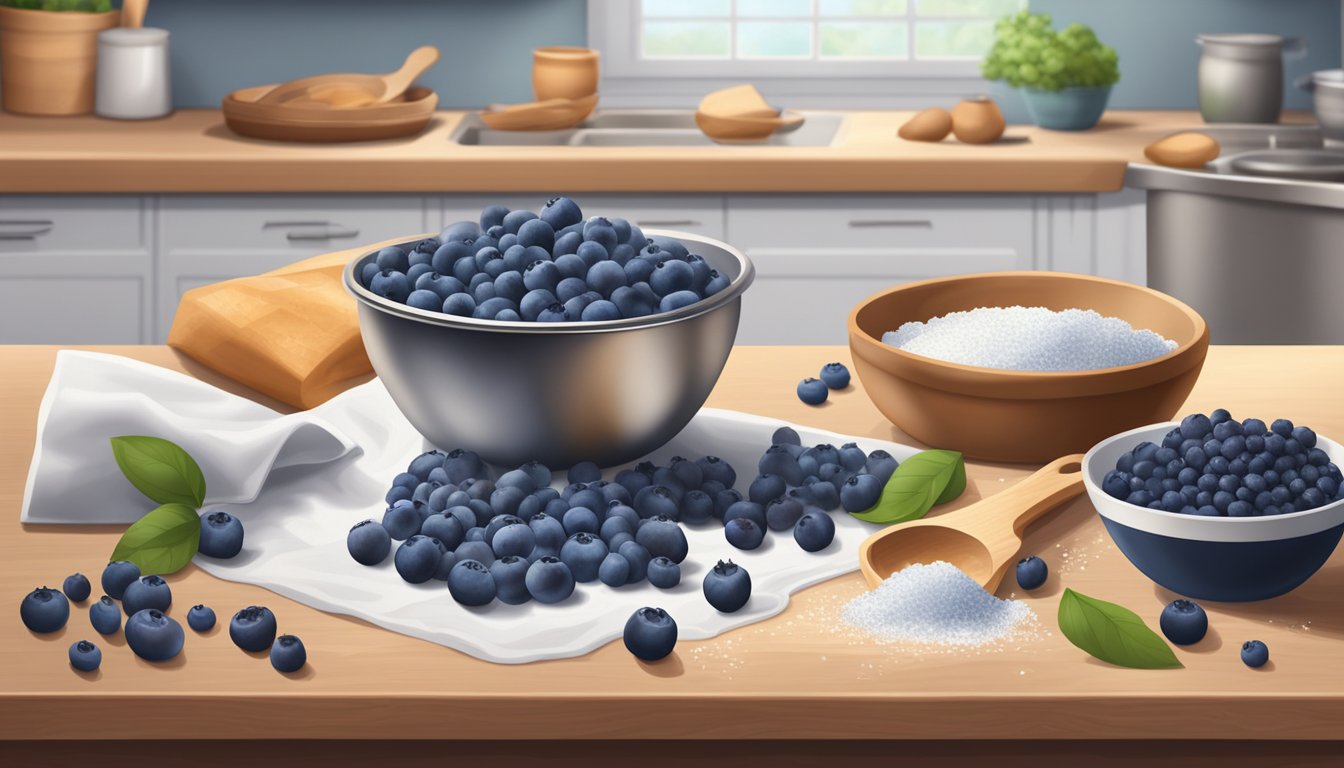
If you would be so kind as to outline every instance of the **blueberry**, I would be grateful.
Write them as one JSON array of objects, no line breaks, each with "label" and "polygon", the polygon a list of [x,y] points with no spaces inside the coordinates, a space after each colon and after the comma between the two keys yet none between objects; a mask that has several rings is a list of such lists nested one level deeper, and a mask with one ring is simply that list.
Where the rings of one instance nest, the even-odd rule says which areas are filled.
[{"label": "blueberry", "polygon": [[207,632],[215,626],[216,622],[216,614],[211,608],[202,604],[198,604],[189,609],[186,619],[189,627],[195,631],[200,633]]},{"label": "blueberry", "polygon": [[851,380],[851,376],[847,367],[843,364],[839,362],[832,362],[823,366],[818,377],[831,389],[843,389],[849,385]]},{"label": "blueberry", "polygon": [[176,657],[182,649],[185,639],[185,633],[179,624],[159,610],[151,608],[140,611],[130,616],[126,622],[125,637],[128,645],[136,655],[149,661],[165,661]]},{"label": "blueberry", "polygon": [[665,516],[659,515],[642,520],[635,534],[636,541],[648,550],[653,557],[665,557],[677,563],[683,562],[688,553],[688,543],[683,531],[675,521]]},{"label": "blueberry", "polygon": [[[683,290],[667,294],[660,301],[658,305],[658,312],[663,313],[672,312],[699,302],[701,300],[701,296],[690,290]],[[683,263],[681,262],[671,262],[674,263]]]},{"label": "blueberry", "polygon": [[101,585],[105,594],[115,599],[121,599],[127,586],[139,578],[141,574],[139,567],[130,561],[113,561],[107,565],[101,577]]},{"label": "blueberry", "polygon": [[[466,531],[458,517],[445,510],[431,515],[425,519],[421,527],[421,534],[436,539],[442,543],[443,547],[450,550],[455,549],[465,540]],[[382,550],[374,550],[379,558],[374,564],[386,556],[386,546]],[[352,535],[356,532],[352,529]]]},{"label": "blueberry", "polygon": [[[483,606],[493,601],[496,596],[496,585],[488,565],[478,560],[469,558],[459,560],[453,567],[448,576],[447,583],[451,595],[456,602],[469,606]],[[461,558],[462,552],[460,547],[457,553]]]},{"label": "blueberry", "polygon": [[865,468],[867,473],[877,478],[880,484],[884,486],[899,465],[898,461],[885,450],[879,449],[869,454]]},{"label": "blueberry", "polygon": [[1209,417],[1202,414],[1195,414],[1184,417],[1178,431],[1183,438],[1200,439],[1206,438],[1212,431],[1214,426]]},{"label": "blueberry", "polygon": [[501,223],[506,233],[513,234],[518,233],[522,225],[528,221],[533,220],[538,218],[537,214],[530,211],[520,210],[515,210],[508,213],[502,218]]},{"label": "blueberry", "polygon": [[736,612],[748,603],[751,593],[751,579],[746,569],[732,562],[719,560],[716,565],[707,572],[702,585],[704,594],[710,605],[720,612],[729,613]]},{"label": "blueberry", "polygon": [[199,546],[199,552],[204,555],[217,558],[232,558],[241,552],[244,535],[242,522],[224,511],[207,512],[201,519]]},{"label": "blueberry", "polygon": [[[766,508],[757,502],[749,501],[740,501],[733,504],[724,512],[723,521],[725,525],[735,519],[749,519],[758,529],[765,530],[767,526]],[[791,502],[798,503],[794,498]]]},{"label": "blueberry", "polygon": [[577,253],[584,244],[580,233],[570,231],[557,235],[551,251],[551,255],[558,257],[558,256]]},{"label": "blueberry", "polygon": [[168,584],[160,577],[156,575],[147,575],[128,585],[123,595],[123,608],[128,616],[143,610],[152,608],[162,611],[167,611],[171,604],[171,590]]},{"label": "blueberry", "polygon": [[702,490],[696,489],[688,492],[682,497],[680,518],[689,524],[698,524],[706,522],[713,518],[714,510],[714,503],[712,498]]},{"label": "blueberry", "polygon": [[566,531],[560,520],[553,517],[546,513],[540,513],[531,519],[528,524],[534,535],[534,546],[546,548],[558,552],[567,537]]},{"label": "blueberry", "polygon": [[381,249],[375,256],[375,262],[380,270],[392,270],[404,272],[409,268],[410,264],[407,252],[398,246],[389,246]]},{"label": "blueberry", "polygon": [[381,526],[391,538],[399,541],[407,539],[419,532],[423,521],[413,502],[398,502],[388,509],[384,514]]},{"label": "blueberry", "polygon": [[108,595],[104,595],[90,607],[89,612],[90,621],[94,629],[101,634],[106,635],[114,633],[121,627],[121,610]]},{"label": "blueberry", "polygon": [[595,263],[588,269],[585,278],[588,285],[604,297],[610,297],[615,290],[628,284],[627,275],[624,268],[612,261],[604,260]]},{"label": "blueberry", "polygon": [[487,530],[487,540],[497,558],[503,558],[509,556],[525,557],[530,554],[536,544],[536,537],[529,525],[517,518],[510,518],[516,521],[501,528],[491,537]]},{"label": "blueberry", "polygon": [[[488,567],[495,559],[492,547],[482,539],[473,539],[469,533],[465,542],[455,549],[458,561],[469,560],[475,560]],[[472,529],[483,531],[484,529]]]},{"label": "blueberry", "polygon": [[75,573],[65,578],[63,583],[62,590],[65,595],[70,601],[77,602],[82,602],[90,596],[91,592],[91,585],[87,577],[80,573]]},{"label": "blueberry", "polygon": [[508,554],[498,559],[488,567],[495,586],[496,595],[501,602],[511,605],[518,605],[528,602],[531,598],[525,582],[531,563],[523,557]]},{"label": "blueberry", "polygon": [[1033,590],[1042,586],[1048,578],[1048,567],[1042,559],[1036,556],[1029,556],[1018,561],[1016,568],[1016,576],[1019,586],[1026,590]]},{"label": "blueberry", "polygon": [[427,311],[437,312],[441,311],[444,299],[433,291],[425,289],[418,289],[410,292],[406,300],[406,304],[410,307]]},{"label": "blueberry", "polygon": [[544,556],[532,563],[529,567],[525,577],[525,585],[529,594],[538,602],[549,604],[562,602],[574,592],[575,580],[568,566],[556,557]]},{"label": "blueberry", "polygon": [[727,288],[730,284],[729,278],[725,275],[718,273],[717,270],[711,270],[709,280],[706,284],[703,293],[705,297],[711,296]]},{"label": "blueberry", "polygon": [[1246,666],[1253,668],[1258,668],[1263,666],[1269,661],[1269,652],[1266,644],[1258,640],[1252,640],[1244,643],[1241,648],[1241,659]]},{"label": "blueberry", "polygon": [[101,665],[102,654],[99,648],[94,644],[86,640],[80,640],[71,645],[68,652],[70,665],[79,671],[90,672],[96,670]]},{"label": "blueberry", "polygon": [[852,513],[865,511],[875,506],[880,498],[883,488],[883,483],[874,475],[866,474],[852,476],[840,490],[841,505],[844,510]]},{"label": "blueberry", "polygon": [[811,552],[817,552],[829,547],[835,537],[835,523],[829,515],[817,510],[807,512],[800,517],[794,527],[793,533],[795,540],[804,551]]},{"label": "blueberry", "polygon": [[229,628],[230,637],[233,643],[245,651],[258,652],[267,650],[275,639],[277,628],[276,618],[271,610],[265,607],[253,605],[240,610],[232,617]]},{"label": "blueberry", "polygon": [[754,550],[761,546],[764,541],[765,530],[749,518],[740,517],[725,523],[725,537],[730,545],[742,550]]},{"label": "blueberry", "polygon": [[383,561],[390,550],[391,537],[384,525],[372,520],[364,520],[352,527],[347,536],[347,548],[353,558],[362,565],[375,565]]},{"label": "blueberry", "polygon": [[646,548],[634,541],[621,543],[617,550],[619,554],[626,558],[629,564],[629,574],[628,579],[629,583],[636,583],[645,579],[647,575],[647,568],[653,557]]},{"label": "blueberry", "polygon": [[550,199],[543,208],[541,212],[541,218],[555,230],[558,230],[584,221],[580,207],[574,201],[569,198],[561,196]]},{"label": "blueberry", "polygon": [[476,239],[482,236],[482,229],[476,221],[459,221],[451,224],[440,232],[440,241]]},{"label": "blueberry", "polygon": [[1129,487],[1129,475],[1121,473],[1117,470],[1109,470],[1103,479],[1102,488],[1106,494],[1115,498],[1123,500],[1130,492]]},{"label": "blueberry", "polygon": [[367,262],[362,268],[360,274],[360,282],[365,288],[369,287],[373,278],[381,271],[375,262]]},{"label": "blueberry", "polygon": [[[648,279],[650,285],[658,295],[665,297],[683,291],[689,291],[694,281],[694,274],[690,265],[683,261],[671,259],[657,264]],[[697,301],[700,296],[693,294]]]},{"label": "blueberry", "polygon": [[628,520],[623,517],[608,516],[601,524],[599,532],[600,537],[608,544],[608,548],[611,549],[610,543],[612,538],[618,534],[622,533],[629,534],[633,536],[635,529]]},{"label": "blueberry", "polygon": [[476,302],[472,297],[466,293],[458,293],[450,296],[444,300],[441,309],[442,313],[455,316],[469,317],[473,315],[476,307]]},{"label": "blueberry", "polygon": [[582,461],[572,466],[567,473],[567,481],[570,485],[581,483],[590,483],[602,480],[601,471],[597,464],[591,461]]},{"label": "blueberry", "polygon": [[270,663],[275,670],[282,673],[291,673],[296,672],[306,664],[307,656],[305,646],[299,637],[293,635],[285,634],[276,638],[271,646],[269,655]]},{"label": "blueberry", "polygon": [[619,241],[619,235],[612,223],[604,217],[593,217],[584,224],[583,235],[585,241],[601,245],[607,253],[615,248]]},{"label": "blueberry", "polygon": [[[553,261],[538,261],[531,262],[523,272],[523,285],[527,287],[527,291],[547,291],[554,294],[556,286],[560,284],[561,275],[560,270]],[[524,301],[528,298],[524,296]],[[522,304],[526,308],[527,304]]]},{"label": "blueberry", "polygon": [[1168,604],[1160,614],[1160,628],[1169,641],[1178,645],[1188,645],[1196,643],[1203,639],[1207,632],[1208,620],[1205,610],[1197,603],[1184,599],[1177,599]]},{"label": "blueberry", "polygon": [[570,536],[560,548],[560,560],[568,566],[576,581],[582,583],[596,580],[601,563],[608,553],[607,547],[600,537],[588,533],[580,532]]},{"label": "blueberry", "polygon": [[22,621],[29,630],[38,633],[47,633],[54,632],[64,627],[68,620],[70,610],[68,598],[61,592],[44,586],[29,593],[22,601],[20,611]]},{"label": "blueberry", "polygon": [[411,291],[410,282],[405,272],[384,269],[373,276],[369,284],[369,290],[379,296],[399,302],[405,302]]},{"label": "blueberry", "polygon": [[436,573],[444,547],[439,540],[418,534],[407,539],[398,547],[394,559],[394,565],[399,575],[408,583],[419,584],[430,580]]},{"label": "blueberry", "polygon": [[636,493],[633,502],[633,507],[643,519],[661,516],[671,519],[676,519],[679,515],[679,507],[677,501],[673,499],[672,492],[666,486],[656,485],[651,485]]},{"label": "blueberry", "polygon": [[813,505],[825,511],[831,511],[836,509],[840,506],[839,493],[835,484],[825,480],[819,480],[808,485],[806,489],[811,497]]},{"label": "blueberry", "polygon": [[659,660],[670,654],[675,646],[677,638],[677,624],[662,608],[644,607],[634,612],[625,625],[623,636],[624,644],[631,653],[638,658],[650,662]]}]

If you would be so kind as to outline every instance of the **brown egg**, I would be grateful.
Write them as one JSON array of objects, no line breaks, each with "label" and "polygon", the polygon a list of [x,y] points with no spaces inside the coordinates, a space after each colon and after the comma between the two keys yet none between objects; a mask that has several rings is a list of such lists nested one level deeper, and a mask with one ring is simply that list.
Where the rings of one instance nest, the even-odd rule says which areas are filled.
[{"label": "brown egg", "polygon": [[1196,132],[1186,132],[1172,135],[1156,141],[1145,148],[1144,153],[1147,158],[1160,165],[1185,168],[1199,168],[1218,157],[1221,151],[1218,142],[1208,135]]},{"label": "brown egg", "polygon": [[991,98],[982,96],[963,100],[954,107],[951,112],[953,131],[957,139],[965,143],[980,144],[996,141],[1003,133],[1005,128],[1005,120],[997,104]]},{"label": "brown egg", "polygon": [[945,138],[952,130],[953,120],[951,113],[944,109],[936,107],[920,111],[898,129],[898,134],[901,138],[912,141],[938,142]]}]

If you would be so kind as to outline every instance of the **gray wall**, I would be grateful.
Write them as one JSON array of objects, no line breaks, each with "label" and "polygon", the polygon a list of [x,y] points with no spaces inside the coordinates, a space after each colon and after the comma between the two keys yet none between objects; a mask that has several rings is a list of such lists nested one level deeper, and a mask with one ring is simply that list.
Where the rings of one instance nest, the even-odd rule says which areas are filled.
[{"label": "gray wall", "polygon": [[[213,106],[231,89],[330,71],[384,71],[394,68],[410,48],[430,42],[442,48],[445,57],[424,80],[440,93],[443,105],[473,107],[496,101],[518,101],[530,98],[530,50],[538,45],[584,44],[586,31],[586,0],[188,0],[161,0],[151,4],[146,23],[171,29],[175,101],[180,106]],[[1195,73],[1198,51],[1192,39],[1197,33],[1258,31],[1307,36],[1311,49],[1306,60],[1288,62],[1289,78],[1317,69],[1340,67],[1341,0],[1032,0],[1031,8],[1053,14],[1057,24],[1079,21],[1093,26],[1121,55],[1122,80],[1113,93],[1113,108],[1175,108],[1196,106]],[[1291,108],[1310,108],[1307,96],[1290,90],[1287,103]],[[1011,116],[1019,114],[1014,95],[999,91]]]}]

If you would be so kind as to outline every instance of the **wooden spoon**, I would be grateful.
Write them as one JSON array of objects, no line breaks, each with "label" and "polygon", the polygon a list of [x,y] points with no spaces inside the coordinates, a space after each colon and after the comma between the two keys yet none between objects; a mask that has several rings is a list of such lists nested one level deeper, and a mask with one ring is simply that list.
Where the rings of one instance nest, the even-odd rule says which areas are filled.
[{"label": "wooden spoon", "polygon": [[259,99],[258,103],[277,104],[296,99],[323,102],[338,108],[349,108],[389,102],[402,95],[412,83],[439,59],[440,53],[435,46],[423,46],[411,52],[402,67],[391,73],[379,75],[344,73],[323,75],[299,79],[280,85]]},{"label": "wooden spoon", "polygon": [[1024,529],[1048,511],[1083,492],[1081,453],[1057,459],[1010,488],[959,510],[935,517],[892,526],[871,536],[860,545],[859,556],[861,570],[870,588],[875,588],[893,573],[915,563],[930,563],[941,560],[956,566],[992,593],[996,591],[1009,566],[1015,563]]},{"label": "wooden spoon", "polygon": [[141,28],[147,10],[148,0],[123,0],[121,15],[121,26],[129,28]]}]

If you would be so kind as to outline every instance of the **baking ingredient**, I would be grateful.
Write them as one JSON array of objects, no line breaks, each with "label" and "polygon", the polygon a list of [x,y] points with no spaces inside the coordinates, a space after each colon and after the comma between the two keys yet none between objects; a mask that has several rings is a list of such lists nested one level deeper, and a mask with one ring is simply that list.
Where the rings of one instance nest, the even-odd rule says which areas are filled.
[{"label": "baking ingredient", "polygon": [[677,638],[677,624],[662,608],[645,607],[635,611],[625,625],[623,639],[628,650],[637,657],[645,661],[657,661],[669,655],[675,646]]},{"label": "baking ingredient", "polygon": [[399,541],[408,539],[418,532],[423,520],[414,506],[415,502],[407,501],[400,501],[393,504],[384,514],[382,525],[391,538]]},{"label": "baking ingredient", "polygon": [[732,613],[742,608],[750,599],[752,583],[748,571],[731,560],[725,561],[720,560],[707,572],[702,584],[702,590],[708,603],[717,610],[724,613]]},{"label": "baking ingredient", "polygon": [[104,595],[89,608],[89,615],[91,624],[98,633],[104,635],[113,634],[121,628],[121,610],[108,595]]},{"label": "baking ingredient", "polygon": [[486,539],[491,546],[496,557],[500,558],[511,555],[525,557],[531,553],[536,543],[535,535],[527,524],[521,519],[515,516],[508,516],[508,522],[492,534],[487,526]]},{"label": "baking ingredient", "polygon": [[67,598],[58,590],[48,588],[44,586],[34,590],[23,598],[20,608],[21,620],[28,629],[37,633],[48,633],[57,631],[64,627],[68,620],[70,610]]},{"label": "baking ingredient", "polygon": [[579,533],[597,534],[601,530],[597,515],[592,509],[581,506],[572,506],[563,514],[562,521],[566,534],[573,535]]},{"label": "baking ingredient", "polygon": [[842,609],[842,617],[848,623],[869,633],[882,642],[953,646],[980,646],[1007,638],[1034,615],[1029,606],[1020,601],[999,599],[986,591],[973,579],[946,561],[938,561],[928,564],[914,564],[894,573],[874,589],[853,599]]},{"label": "baking ingredient", "polygon": [[495,586],[497,599],[507,604],[516,605],[528,602],[531,598],[526,587],[525,578],[531,564],[527,559],[514,555],[506,555],[501,557],[488,567]]},{"label": "baking ingredient", "polygon": [[1137,330],[1121,319],[1103,316],[1093,310],[1071,309],[1056,311],[1041,307],[981,307],[966,311],[954,312],[922,322],[908,322],[883,335],[882,342],[920,356],[964,365],[1003,370],[1050,372],[1093,370],[1136,364],[1160,357],[1176,349],[1177,344],[1149,330]]},{"label": "baking ingredient", "polygon": [[1048,567],[1044,560],[1037,556],[1032,555],[1022,559],[1016,564],[1015,574],[1019,587],[1026,590],[1033,590],[1042,586],[1048,578]]},{"label": "baking ingredient", "polygon": [[111,561],[105,568],[100,580],[104,592],[113,599],[121,599],[126,588],[130,583],[138,579],[141,574],[140,568],[132,561]]},{"label": "baking ingredient", "polygon": [[793,533],[796,542],[806,552],[818,552],[830,546],[834,539],[835,533],[835,524],[831,517],[822,510],[811,510],[802,515],[794,526]]},{"label": "baking ingredient", "polygon": [[91,672],[99,668],[102,658],[101,650],[92,642],[85,640],[79,640],[69,647],[68,655],[71,666],[80,671]]},{"label": "baking ingredient", "polygon": [[364,520],[354,525],[347,536],[347,548],[354,560],[363,565],[371,566],[382,562],[387,556],[390,550],[391,538],[384,526],[373,520]]},{"label": "baking ingredient", "polygon": [[62,588],[62,591],[70,601],[77,602],[82,602],[90,596],[91,592],[91,585],[87,577],[80,573],[75,573],[65,578]]},{"label": "baking ingredient", "polygon": [[747,517],[740,517],[728,521],[724,526],[725,537],[730,545],[742,550],[753,550],[758,548],[763,544],[765,536],[765,529]]},{"label": "baking ingredient", "polygon": [[[493,563],[496,559],[490,546],[483,541],[483,529],[475,528],[468,532],[467,541],[454,550],[456,557],[459,562],[466,560],[474,560],[487,567]],[[478,534],[477,538],[473,539],[472,532]]]},{"label": "baking ingredient", "polygon": [[628,583],[637,583],[644,580],[647,576],[647,569],[653,557],[646,548],[634,541],[620,544],[617,552],[626,559],[629,564],[629,572]]},{"label": "baking ingredient", "polygon": [[1053,29],[1051,15],[1024,10],[1016,14],[1004,17],[995,24],[995,41],[982,64],[982,73],[988,80],[1005,80],[1010,86],[1056,91],[1071,87],[1099,87],[1111,85],[1119,81],[1118,56],[1114,49],[1100,42],[1091,28],[1079,23],[1072,24],[1062,30]]},{"label": "baking ingredient", "polygon": [[580,532],[569,537],[561,547],[560,558],[569,568],[578,583],[596,581],[601,563],[608,553],[606,545],[597,535]]},{"label": "baking ingredient", "polygon": [[155,609],[166,612],[172,603],[171,589],[166,581],[156,575],[148,575],[143,577],[127,586],[122,599],[123,608],[128,616],[147,609]]},{"label": "baking ingredient", "polygon": [[[766,527],[773,531],[780,531],[792,529],[804,514],[806,508],[804,504],[796,498],[784,497],[770,499],[765,508],[764,519]],[[834,491],[834,487],[827,483],[826,485]]]},{"label": "baking ingredient", "polygon": [[837,362],[832,362],[823,366],[818,377],[831,389],[843,389],[849,386],[851,379],[850,373],[848,369],[844,364]]},{"label": "baking ingredient", "polygon": [[125,628],[125,636],[128,645],[136,655],[146,660],[156,662],[169,660],[177,656],[184,646],[185,634],[180,624],[157,609],[150,608],[136,613],[128,618]]},{"label": "baking ingredient", "polygon": [[186,618],[189,627],[199,633],[207,632],[212,629],[216,624],[216,615],[213,609],[203,604],[197,604],[189,609]]},{"label": "baking ingredient", "polygon": [[678,563],[664,556],[656,556],[650,562],[647,569],[647,577],[651,585],[660,589],[670,589],[677,586],[680,582],[681,574],[681,569]]},{"label": "baking ingredient", "polygon": [[399,546],[394,556],[394,566],[401,578],[409,583],[418,584],[429,580],[436,574],[444,549],[442,543],[431,537],[418,534],[409,538]]},{"label": "baking ingredient", "polygon": [[1185,168],[1201,168],[1218,157],[1221,150],[1219,143],[1207,134],[1196,132],[1182,132],[1158,140],[1144,148],[1144,155],[1153,162],[1165,166]]},{"label": "baking ingredient", "polygon": [[202,555],[224,559],[235,557],[242,549],[244,538],[244,530],[240,520],[224,511],[207,512],[201,519],[199,541],[199,550]]},{"label": "baking ingredient", "polygon": [[1253,668],[1258,668],[1263,666],[1269,661],[1269,651],[1267,646],[1264,642],[1257,640],[1251,640],[1246,642],[1242,645],[1240,653],[1243,663],[1247,666]]},{"label": "baking ingredient", "polygon": [[[760,505],[765,504],[772,500],[782,497],[788,489],[788,485],[783,477],[766,472],[763,473],[754,478],[748,489],[748,497],[751,502]],[[792,457],[786,455],[784,460],[793,461]],[[765,461],[765,456],[761,461]]]},{"label": "baking ingredient", "polygon": [[271,664],[276,671],[283,673],[290,673],[297,672],[306,664],[307,658],[306,648],[300,638],[293,635],[286,634],[277,637],[271,646],[269,657]]},{"label": "baking ingredient", "polygon": [[681,563],[687,556],[689,547],[685,534],[675,520],[660,515],[641,521],[635,535],[636,541],[648,550],[654,558],[665,557],[676,563]]},{"label": "baking ingredient", "polygon": [[611,551],[604,559],[599,569],[599,580],[604,584],[611,587],[617,587],[625,585],[629,579],[630,566],[628,560],[617,552]]},{"label": "baking ingredient", "polygon": [[677,501],[672,498],[672,492],[668,487],[660,485],[650,485],[640,490],[633,499],[633,507],[642,519],[647,519],[661,516],[674,520],[678,518],[679,512]]},{"label": "baking ingredient", "polygon": [[1144,669],[1177,668],[1183,666],[1163,639],[1146,626],[1140,617],[1124,607],[1084,595],[1066,587],[1061,598],[1058,613],[1058,622],[1062,633],[1076,646],[1098,659],[1117,666]]},{"label": "baking ingredient", "polygon": [[874,523],[893,524],[921,518],[934,506],[950,502],[960,496],[966,485],[964,459],[958,451],[931,450],[916,454],[895,468],[883,487],[876,504],[863,512],[850,512],[858,519]]},{"label": "baking ingredient", "polygon": [[[767,527],[767,519],[764,509],[760,503],[752,501],[739,501],[728,507],[723,516],[723,521],[725,525],[739,518],[748,519],[758,527],[763,529]],[[772,503],[780,499],[771,499]]]},{"label": "baking ingredient", "polygon": [[122,535],[112,553],[111,559],[133,561],[142,573],[165,574],[173,573],[184,567],[199,550],[201,522],[194,508],[184,504],[173,502],[163,504],[147,513],[129,527]]},{"label": "baking ingredient", "polygon": [[497,589],[488,566],[479,560],[467,559],[458,561],[450,572],[447,581],[448,588],[454,600],[466,606],[483,606],[493,601],[497,594]]},{"label": "baking ingredient", "polygon": [[819,405],[827,400],[828,394],[828,388],[825,383],[815,378],[805,378],[797,385],[797,394],[800,400],[806,404],[813,405]]},{"label": "baking ingredient", "polygon": [[981,96],[962,100],[951,109],[952,130],[956,138],[964,143],[977,144],[991,143],[1001,138],[1006,126],[1006,121],[996,102],[988,97]]},{"label": "baking ingredient", "polygon": [[864,470],[878,478],[881,483],[885,485],[899,465],[898,461],[885,450],[879,449],[869,454],[866,460]]},{"label": "baking ingredient", "polygon": [[943,108],[935,107],[919,112],[903,124],[898,130],[898,136],[908,141],[918,141],[937,142],[942,140],[951,132],[953,125],[953,120],[950,112]]},{"label": "baking ingredient", "polygon": [[266,651],[274,641],[277,631],[277,621],[272,611],[266,607],[253,605],[242,609],[235,614],[231,620],[229,630],[231,640],[242,650],[250,652]]},{"label": "baking ingredient", "polygon": [[544,556],[531,563],[525,578],[525,585],[530,595],[539,602],[547,604],[559,603],[569,598],[575,588],[575,579],[569,567],[556,557]]},{"label": "baking ingredient", "polygon": [[1171,602],[1163,609],[1159,620],[1160,628],[1169,641],[1178,645],[1188,645],[1197,643],[1205,637],[1208,627],[1208,618],[1204,609],[1197,603],[1184,599],[1178,599]]},{"label": "baking ingredient", "polygon": [[883,485],[879,478],[870,474],[855,474],[849,478],[840,489],[840,499],[842,508],[851,513],[856,513],[875,508],[882,495]]}]

